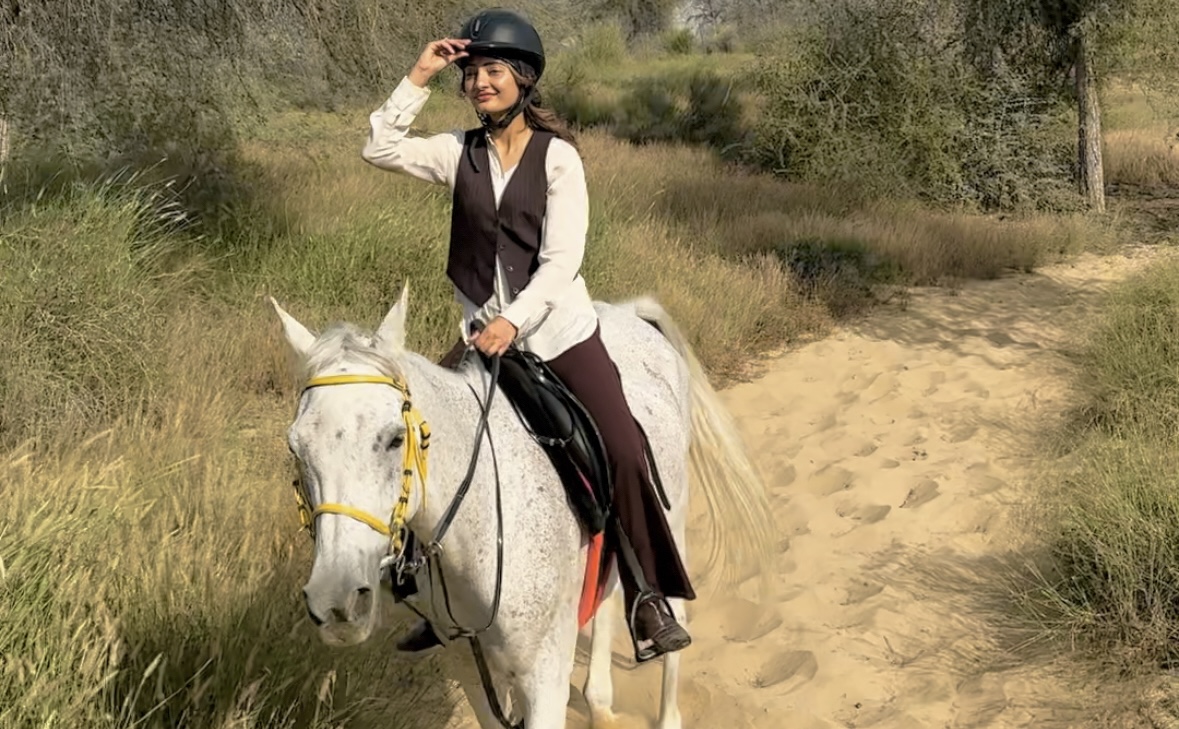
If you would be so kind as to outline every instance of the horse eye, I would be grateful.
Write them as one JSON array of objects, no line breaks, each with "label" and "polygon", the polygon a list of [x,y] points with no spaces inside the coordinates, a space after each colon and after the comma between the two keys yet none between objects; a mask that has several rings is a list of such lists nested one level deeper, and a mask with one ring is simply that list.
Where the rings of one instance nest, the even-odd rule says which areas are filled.
[{"label": "horse eye", "polygon": [[401,447],[404,441],[404,435],[397,435],[392,438],[388,446],[388,450],[393,450]]}]

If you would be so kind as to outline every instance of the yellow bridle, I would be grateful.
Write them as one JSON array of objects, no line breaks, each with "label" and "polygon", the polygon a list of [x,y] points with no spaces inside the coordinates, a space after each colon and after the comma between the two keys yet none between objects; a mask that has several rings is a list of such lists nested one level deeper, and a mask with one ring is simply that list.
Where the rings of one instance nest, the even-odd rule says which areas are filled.
[{"label": "yellow bridle", "polygon": [[314,540],[315,534],[315,519],[322,514],[336,514],[350,517],[367,525],[390,539],[392,554],[400,554],[403,547],[403,533],[416,469],[421,485],[422,506],[426,499],[427,453],[430,435],[429,427],[418,411],[413,407],[408,386],[400,380],[388,376],[340,374],[312,378],[305,384],[301,393],[315,387],[349,384],[384,384],[397,389],[403,396],[402,414],[406,428],[403,450],[402,489],[388,522],[363,510],[343,504],[325,503],[319,505],[313,510],[309,507],[308,496],[299,479],[295,481],[296,498],[302,525]]}]

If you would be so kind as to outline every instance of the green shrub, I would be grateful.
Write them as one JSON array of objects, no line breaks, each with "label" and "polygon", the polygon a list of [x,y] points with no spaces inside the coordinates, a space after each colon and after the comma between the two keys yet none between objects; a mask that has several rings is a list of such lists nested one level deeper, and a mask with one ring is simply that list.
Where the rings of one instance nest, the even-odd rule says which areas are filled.
[{"label": "green shrub", "polygon": [[1071,189],[1072,139],[1067,132],[1063,110],[1050,101],[1037,101],[1027,81],[1015,76],[983,77],[952,40],[954,31],[925,23],[918,8],[899,0],[870,4],[836,3],[818,17],[811,35],[799,35],[793,44],[765,57],[753,70],[751,82],[761,103],[746,159],[792,179],[830,184],[851,184],[876,193],[909,196],[937,202],[964,203],[986,209],[1063,208],[1075,203]]},{"label": "green shrub", "polygon": [[628,83],[617,112],[615,134],[636,143],[669,142],[703,144],[722,149],[738,143],[742,134],[742,108],[731,81],[714,72],[693,70],[686,74],[674,73],[638,78]]},{"label": "green shrub", "polygon": [[696,39],[694,34],[689,28],[679,28],[681,29],[672,30],[665,33],[662,41],[662,45],[665,52],[672,55],[690,55],[695,50],[696,44]]}]

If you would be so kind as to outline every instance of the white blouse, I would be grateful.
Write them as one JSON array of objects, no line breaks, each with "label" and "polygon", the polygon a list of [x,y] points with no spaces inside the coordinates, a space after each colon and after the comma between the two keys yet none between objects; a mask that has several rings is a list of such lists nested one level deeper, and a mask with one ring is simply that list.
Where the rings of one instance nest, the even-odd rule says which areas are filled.
[{"label": "white blouse", "polygon": [[[588,226],[589,204],[583,164],[575,148],[562,139],[552,139],[544,162],[548,181],[546,211],[542,232],[537,269],[525,288],[513,297],[497,255],[493,295],[481,308],[456,289],[455,296],[463,308],[463,335],[467,334],[472,321],[484,324],[501,315],[519,329],[515,345],[548,361],[592,335],[598,322],[581,270]],[[425,137],[408,137],[408,129],[430,96],[430,89],[419,87],[407,78],[403,78],[384,105],[370,115],[371,133],[361,155],[366,161],[380,168],[403,173],[437,184],[447,184],[453,194],[465,134],[461,129]],[[516,168],[502,171],[496,147],[488,141],[491,180],[497,207],[507,184]]]}]

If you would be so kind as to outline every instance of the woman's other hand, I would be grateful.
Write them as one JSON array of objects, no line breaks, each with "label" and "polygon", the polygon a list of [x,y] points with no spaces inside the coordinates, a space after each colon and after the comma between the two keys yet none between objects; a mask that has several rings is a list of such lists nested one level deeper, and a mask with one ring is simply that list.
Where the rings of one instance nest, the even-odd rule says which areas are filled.
[{"label": "woman's other hand", "polygon": [[503,317],[496,317],[471,340],[471,344],[488,356],[497,356],[506,351],[515,339],[518,331],[513,324]]}]

